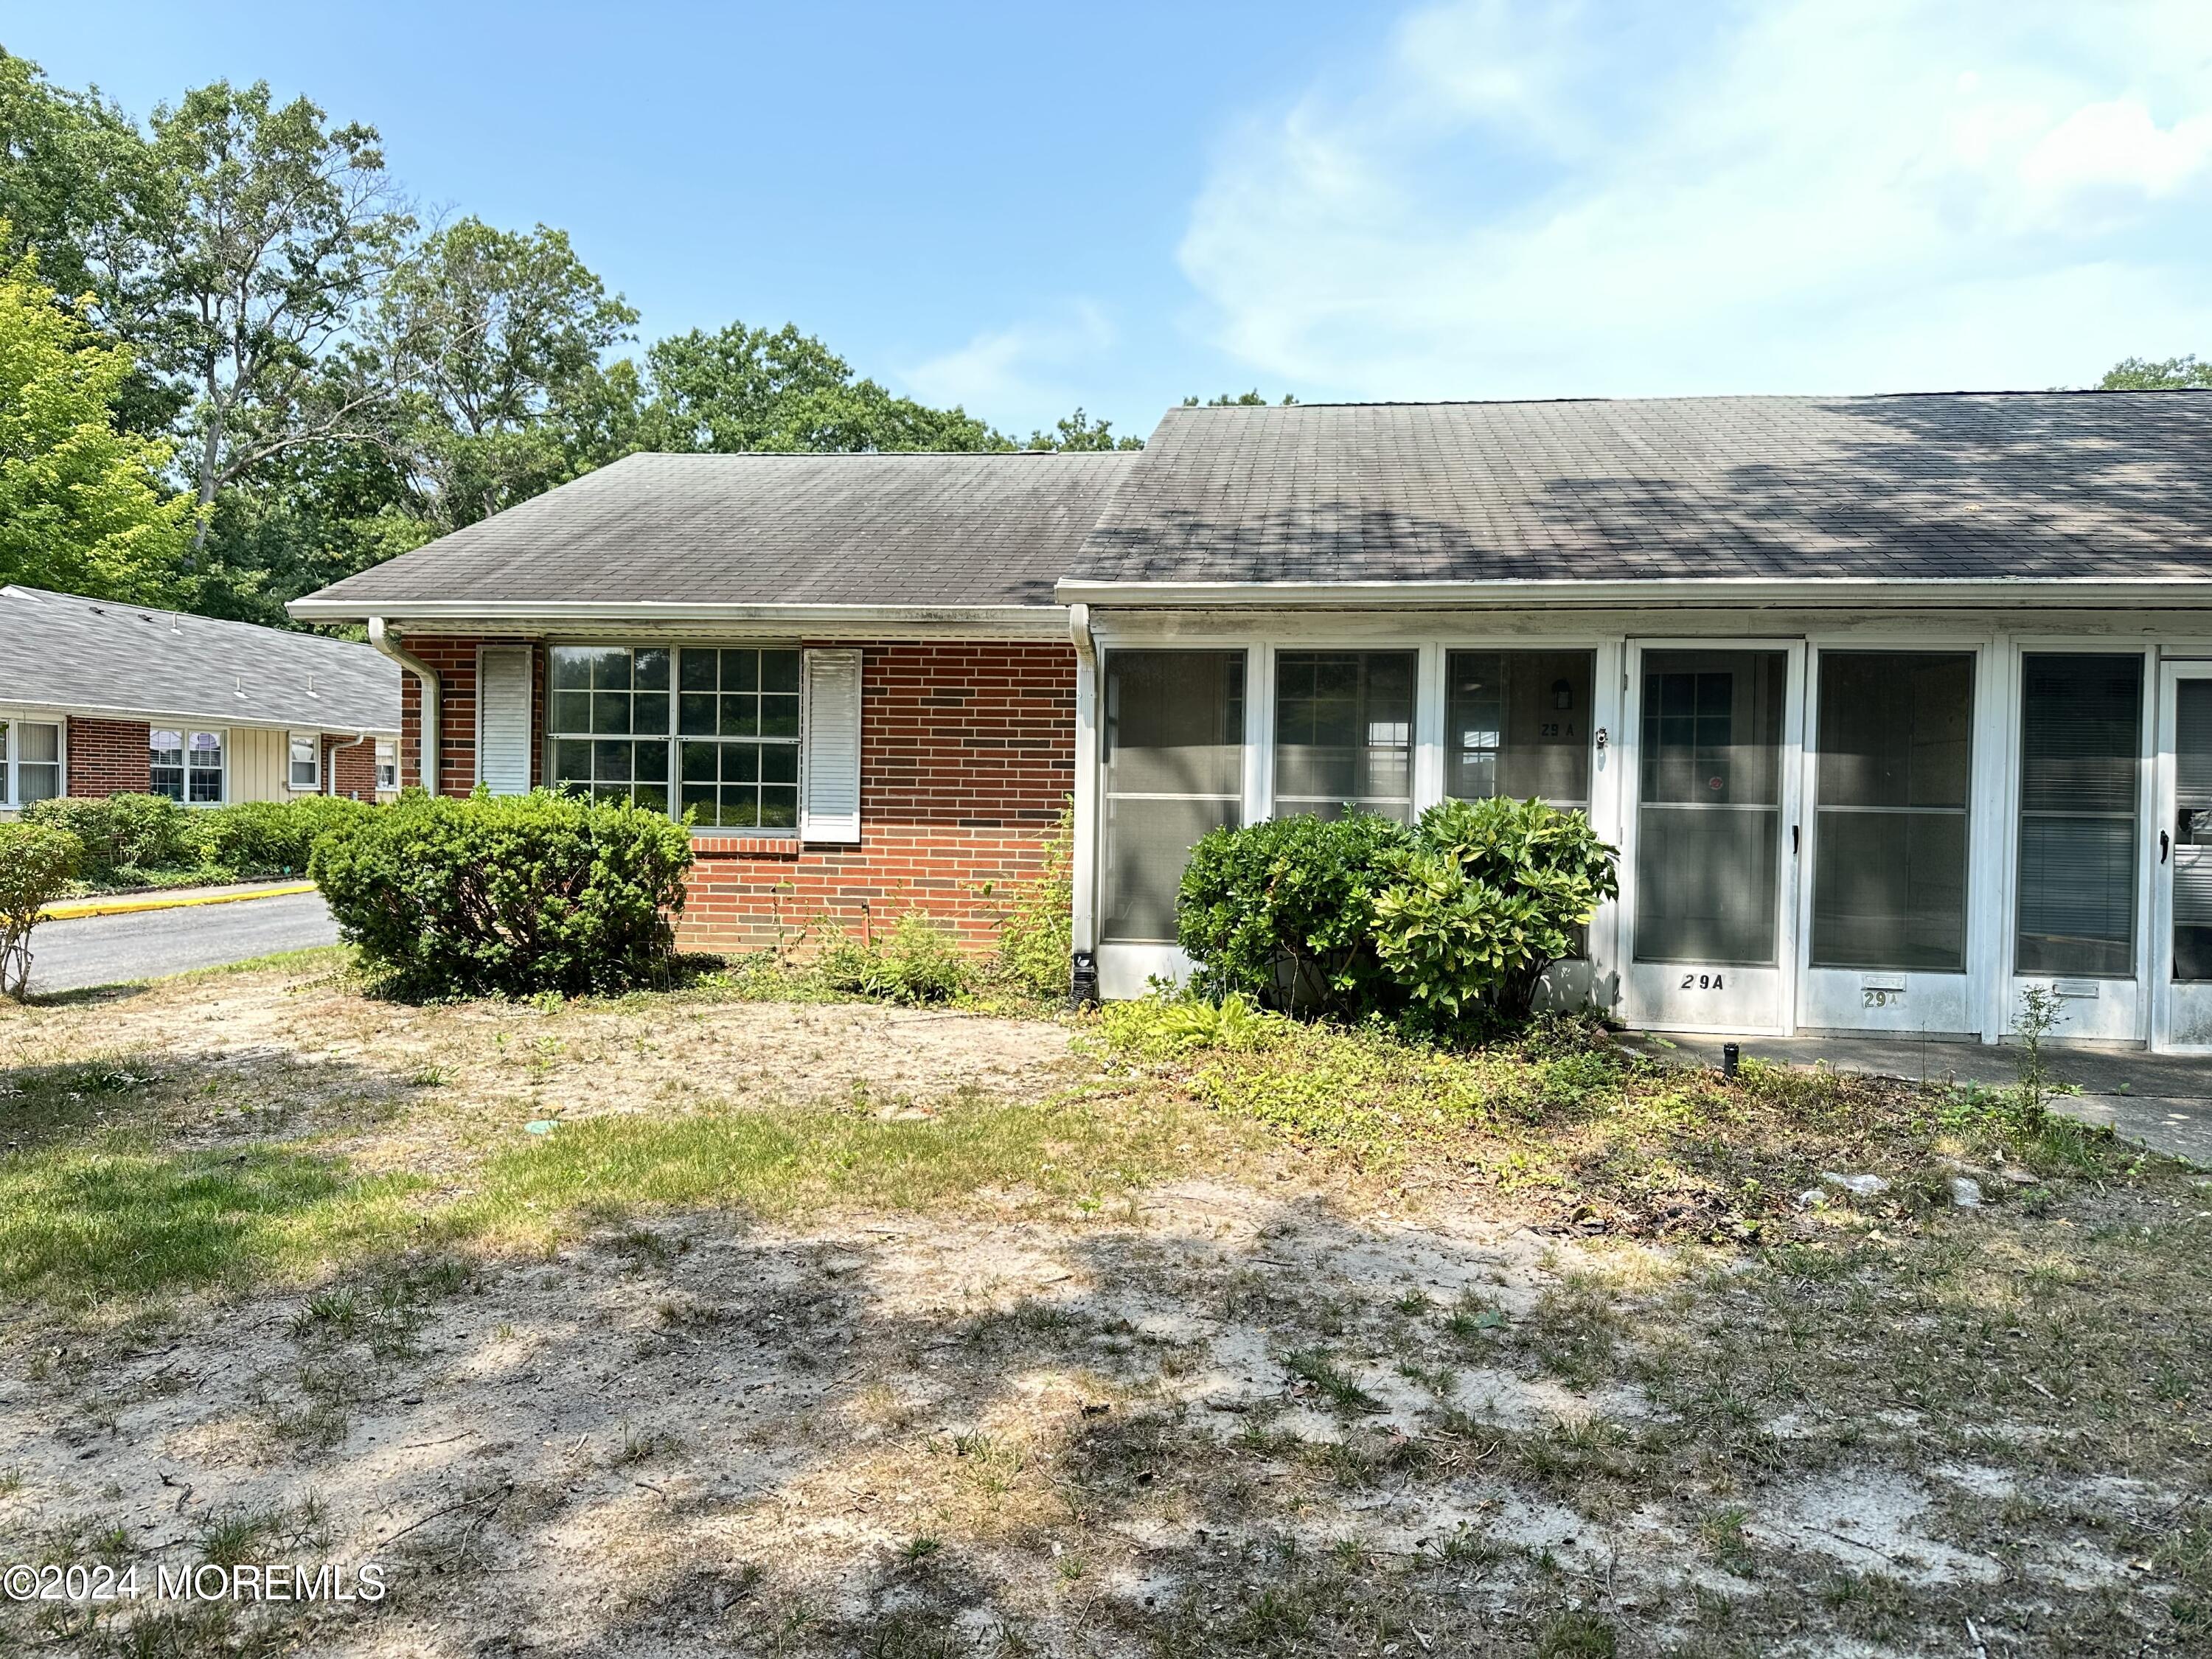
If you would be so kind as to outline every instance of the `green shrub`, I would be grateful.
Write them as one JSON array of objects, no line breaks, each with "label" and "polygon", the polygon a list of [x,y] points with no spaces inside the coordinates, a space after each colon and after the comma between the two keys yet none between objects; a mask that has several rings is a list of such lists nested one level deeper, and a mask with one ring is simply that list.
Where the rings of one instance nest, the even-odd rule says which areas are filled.
[{"label": "green shrub", "polygon": [[1598,838],[1583,813],[1560,811],[1538,800],[1495,799],[1474,802],[1448,800],[1425,811],[1415,831],[1421,849],[1374,899],[1372,924],[1376,954],[1382,966],[1417,1010],[1449,1024],[1476,1012],[1513,1020],[1526,1018],[1543,970],[1580,950],[1578,931],[1592,919],[1600,902],[1618,892],[1613,848]]},{"label": "green shrub", "polygon": [[900,918],[887,939],[869,943],[842,935],[826,947],[814,967],[817,976],[831,989],[921,1006],[947,1002],[968,988],[971,970],[949,934],[921,913],[914,911]]},{"label": "green shrub", "polygon": [[27,993],[31,958],[28,939],[43,908],[66,891],[83,854],[81,842],[68,831],[43,823],[0,823],[0,996],[21,998]]},{"label": "green shrub", "polygon": [[1039,873],[1018,889],[1000,927],[1000,960],[1002,972],[1019,988],[1040,997],[1066,996],[1070,990],[1072,972],[1073,872],[1073,822],[1072,810],[1063,811]]},{"label": "green shrub", "polygon": [[125,793],[101,799],[59,798],[35,803],[25,811],[24,819],[67,831],[76,838],[83,849],[79,871],[83,879],[98,884],[108,881],[116,871],[126,868],[150,869],[175,867],[191,862],[185,839],[191,813],[179,803],[160,795]]},{"label": "green shrub", "polygon": [[327,897],[343,933],[397,994],[412,998],[470,994],[606,994],[666,981],[673,955],[672,914],[680,911],[691,854],[684,827],[628,802],[592,802],[543,790],[516,797],[434,798],[414,790],[392,805],[340,820],[314,846],[308,869]]},{"label": "green shrub", "polygon": [[1300,814],[1210,833],[1194,847],[1179,890],[1177,944],[1200,966],[1199,988],[1214,998],[1234,992],[1299,1013],[1357,1015],[1393,1001],[1390,981],[1375,951],[1370,920],[1374,898],[1414,850],[1413,832],[1395,820],[1358,812],[1334,822]]},{"label": "green shrub", "polygon": [[245,878],[305,874],[315,840],[330,830],[376,811],[374,805],[342,797],[306,796],[286,801],[252,801],[198,810],[187,815],[183,840],[194,866],[229,871]]},{"label": "green shrub", "polygon": [[1198,965],[1197,988],[1212,998],[1237,993],[1291,1013],[1397,1018],[1434,1028],[1524,1019],[1544,969],[1580,950],[1579,930],[1617,890],[1613,849],[1597,838],[1585,817],[1533,800],[1447,801],[1425,811],[1415,827],[1358,813],[1334,822],[1302,815],[1209,834],[1194,848],[1179,895],[1178,944]]}]

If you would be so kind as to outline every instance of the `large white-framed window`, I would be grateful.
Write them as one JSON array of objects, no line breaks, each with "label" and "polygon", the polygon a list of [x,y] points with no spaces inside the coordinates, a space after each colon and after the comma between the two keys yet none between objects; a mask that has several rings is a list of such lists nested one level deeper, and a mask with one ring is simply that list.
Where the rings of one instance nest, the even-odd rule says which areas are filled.
[{"label": "large white-framed window", "polygon": [[288,734],[288,787],[295,792],[315,792],[320,788],[320,738],[318,732],[293,732]]},{"label": "large white-framed window", "polygon": [[399,786],[398,746],[396,739],[380,738],[375,740],[374,750],[376,788],[380,792],[397,790]]},{"label": "large white-framed window", "polygon": [[223,731],[155,727],[149,733],[149,791],[187,805],[216,805],[226,799],[227,732]]},{"label": "large white-framed window", "polygon": [[57,722],[16,720],[0,721],[0,805],[16,810],[44,799],[58,797],[63,792],[62,726]]},{"label": "large white-framed window", "polygon": [[2146,663],[2139,652],[2024,651],[2021,667],[2017,875],[2014,921],[2014,971],[2085,979],[2130,979],[2136,973],[2139,872],[2138,835],[2146,687]]},{"label": "large white-framed window", "polygon": [[552,786],[604,799],[626,798],[706,830],[795,836],[799,829],[801,651],[794,646],[554,646],[548,648],[548,781]]}]

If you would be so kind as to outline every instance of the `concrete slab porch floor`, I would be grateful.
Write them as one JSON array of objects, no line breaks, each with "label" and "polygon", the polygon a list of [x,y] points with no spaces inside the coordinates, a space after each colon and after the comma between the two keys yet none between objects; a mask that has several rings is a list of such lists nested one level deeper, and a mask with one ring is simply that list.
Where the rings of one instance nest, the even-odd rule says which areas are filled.
[{"label": "concrete slab porch floor", "polygon": [[[2046,1068],[2057,1082],[2077,1085],[2083,1092],[2057,1097],[2055,1107],[2084,1121],[2110,1125],[2124,1136],[2212,1168],[2212,1056],[2153,1054],[2138,1050],[2051,1045],[2046,1048]],[[1631,1031],[1622,1040],[1657,1059],[1720,1065],[1724,1043],[1736,1042],[1741,1055],[1771,1064],[1807,1066],[1825,1061],[1834,1069],[1911,1079],[2008,1086],[2018,1078],[2015,1048],[1959,1042],[1851,1036],[1786,1037]]]}]

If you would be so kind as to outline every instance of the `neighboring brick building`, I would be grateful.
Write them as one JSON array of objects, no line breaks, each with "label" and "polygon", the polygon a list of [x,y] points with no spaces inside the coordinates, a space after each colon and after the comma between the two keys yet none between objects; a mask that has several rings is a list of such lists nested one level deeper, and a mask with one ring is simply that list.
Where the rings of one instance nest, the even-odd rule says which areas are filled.
[{"label": "neighboring brick building", "polygon": [[8,586],[0,595],[0,817],[47,796],[102,797],[120,793],[157,793],[193,805],[334,792],[373,800],[380,794],[379,761],[396,768],[400,677],[395,664],[368,647],[345,641]]}]

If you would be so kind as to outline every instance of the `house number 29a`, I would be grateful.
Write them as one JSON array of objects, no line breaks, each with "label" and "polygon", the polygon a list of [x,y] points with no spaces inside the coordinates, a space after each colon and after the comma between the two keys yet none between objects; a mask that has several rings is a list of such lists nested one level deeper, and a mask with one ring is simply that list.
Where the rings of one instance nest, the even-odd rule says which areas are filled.
[{"label": "house number 29a", "polygon": [[1716,991],[1725,990],[1724,975],[1717,973],[1705,974],[1686,972],[1682,978],[1680,988],[1683,990]]}]

